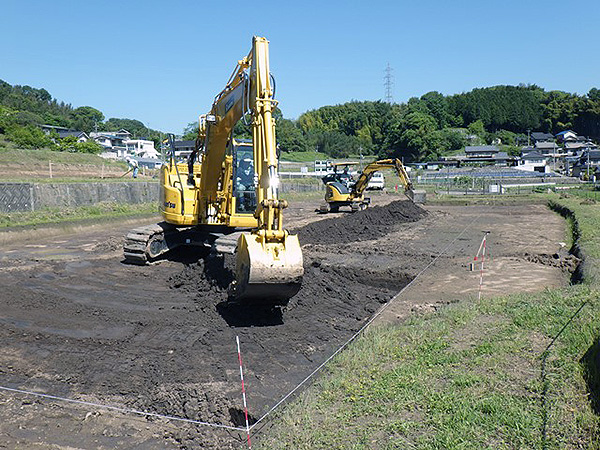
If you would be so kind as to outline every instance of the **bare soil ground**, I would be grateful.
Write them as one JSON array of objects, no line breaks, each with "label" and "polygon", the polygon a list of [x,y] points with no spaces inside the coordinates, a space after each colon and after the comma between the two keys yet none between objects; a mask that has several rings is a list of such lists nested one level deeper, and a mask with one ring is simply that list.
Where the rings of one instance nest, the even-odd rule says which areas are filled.
[{"label": "bare soil ground", "polygon": [[[231,274],[203,257],[202,251],[177,252],[161,264],[142,267],[121,264],[122,237],[132,224],[102,224],[67,234],[24,233],[1,239],[0,268],[0,386],[37,392],[231,426],[243,426],[241,392],[235,338],[240,336],[251,420],[258,419],[326,359],[420,272],[414,283],[397,297],[377,320],[393,322],[478,293],[480,273],[468,270],[485,231],[490,231],[482,296],[556,286],[566,283],[574,260],[559,251],[566,232],[564,221],[541,205],[425,207],[426,213],[394,195],[373,195],[373,207],[364,212],[317,215],[314,202],[297,202],[289,208],[285,223],[299,234],[303,247],[306,273],[301,291],[282,312],[228,305],[224,288]],[[0,390],[0,448],[240,448],[246,440],[239,432],[104,410]]]}]

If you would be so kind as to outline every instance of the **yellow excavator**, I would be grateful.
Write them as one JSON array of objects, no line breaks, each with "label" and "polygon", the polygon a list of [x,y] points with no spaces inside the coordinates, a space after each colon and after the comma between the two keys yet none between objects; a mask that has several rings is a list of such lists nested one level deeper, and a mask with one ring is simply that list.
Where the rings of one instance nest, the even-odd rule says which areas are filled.
[{"label": "yellow excavator", "polygon": [[[334,166],[334,172],[321,178],[326,187],[325,198],[325,203],[320,207],[319,212],[325,213],[330,212],[338,212],[340,207],[345,206],[349,206],[353,212],[366,209],[370,203],[370,198],[364,197],[364,192],[368,185],[369,181],[375,172],[384,169],[394,169],[404,187],[406,196],[413,200],[413,186],[402,162],[398,159],[386,159],[373,162],[367,165],[360,174],[356,182],[353,182],[352,178],[347,169],[354,163],[336,163]],[[341,167],[345,167],[344,172],[337,172]]]},{"label": "yellow excavator", "polygon": [[[174,248],[183,245],[197,245],[210,246],[216,253],[232,253],[236,254],[235,277],[231,291],[235,300],[244,300],[279,306],[284,305],[299,290],[304,273],[302,253],[297,235],[291,235],[283,228],[283,211],[289,204],[278,197],[279,178],[274,119],[271,114],[277,103],[274,97],[274,82],[269,67],[268,40],[262,37],[253,37],[251,52],[238,63],[225,88],[216,97],[209,114],[200,116],[196,146],[187,162],[177,162],[173,146],[168,162],[160,169],[160,207],[164,222],[132,230],[126,237],[124,247],[125,263],[146,264],[155,260]],[[232,138],[232,129],[240,119],[252,124],[253,141],[241,141]]]}]

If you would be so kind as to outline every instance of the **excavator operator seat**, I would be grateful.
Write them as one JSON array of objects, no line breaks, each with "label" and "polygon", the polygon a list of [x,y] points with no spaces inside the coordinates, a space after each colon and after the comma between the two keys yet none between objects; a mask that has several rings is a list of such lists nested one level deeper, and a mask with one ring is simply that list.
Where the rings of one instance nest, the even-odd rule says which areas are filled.
[{"label": "excavator operator seat", "polygon": [[253,154],[253,148],[249,145],[240,145],[235,147],[233,166],[234,168],[234,196],[236,199],[236,205],[235,209],[236,213],[250,213],[255,211],[257,204],[256,198],[255,177]]}]

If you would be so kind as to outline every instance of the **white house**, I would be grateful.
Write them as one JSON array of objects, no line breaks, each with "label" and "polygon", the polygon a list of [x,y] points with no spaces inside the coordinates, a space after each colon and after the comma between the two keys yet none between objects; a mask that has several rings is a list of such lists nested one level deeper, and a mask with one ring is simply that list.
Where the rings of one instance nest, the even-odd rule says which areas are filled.
[{"label": "white house", "polygon": [[107,151],[112,151],[118,153],[123,153],[126,149],[124,143],[124,138],[116,135],[110,132],[92,132],[89,136],[100,145]]},{"label": "white house", "polygon": [[579,137],[574,131],[570,130],[566,130],[561,132],[556,135],[556,138],[561,142],[574,141],[578,141]]},{"label": "white house", "polygon": [[156,159],[159,157],[159,153],[154,147],[154,142],[149,140],[132,140],[131,139],[123,141],[126,149],[126,153],[138,157]]},{"label": "white house", "polygon": [[545,173],[550,172],[549,168],[547,165],[547,161],[545,156],[537,152],[534,151],[523,155],[518,162],[517,169],[525,171]]}]

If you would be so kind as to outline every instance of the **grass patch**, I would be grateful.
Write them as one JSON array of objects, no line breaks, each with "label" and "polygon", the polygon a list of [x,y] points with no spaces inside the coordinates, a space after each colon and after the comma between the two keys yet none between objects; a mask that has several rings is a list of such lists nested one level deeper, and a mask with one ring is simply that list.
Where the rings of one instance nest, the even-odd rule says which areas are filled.
[{"label": "grass patch", "polygon": [[316,160],[326,160],[333,159],[328,155],[320,152],[314,151],[308,151],[304,152],[282,152],[280,156],[281,161],[298,162],[313,162]]},{"label": "grass patch", "polygon": [[12,227],[33,226],[44,224],[80,221],[99,218],[123,217],[128,216],[144,215],[157,213],[157,206],[155,202],[138,204],[120,204],[109,202],[103,202],[93,205],[77,207],[51,208],[47,208],[33,212],[0,213],[0,229]]},{"label": "grass patch", "polygon": [[[279,413],[271,428],[255,440],[256,448],[416,448],[431,449],[530,448],[551,449],[574,448],[600,448],[599,420],[592,407],[600,409],[600,374],[597,369],[600,352],[598,313],[600,292],[595,281],[584,284],[530,294],[521,294],[485,299],[468,298],[432,314],[414,317],[399,325],[371,328],[337,357],[317,382]],[[600,253],[600,206],[552,194],[537,194],[532,197],[541,202],[551,198],[575,211],[580,231],[580,243],[587,257],[596,258]]]},{"label": "grass patch", "polygon": [[[373,328],[336,359],[323,377],[288,408],[268,435],[260,437],[257,448],[283,448],[282,443],[290,443],[287,448],[523,448],[564,448],[597,445],[594,435],[597,420],[586,399],[580,359],[598,331],[596,319],[598,292],[585,285],[533,295],[515,295],[487,300],[479,304],[473,300],[462,302],[430,316],[414,318],[401,325]],[[541,357],[546,346],[585,299],[595,299],[566,329],[547,362],[547,385],[541,382]]]},{"label": "grass patch", "polygon": [[553,194],[545,194],[537,193],[514,195],[509,194],[497,195],[486,194],[478,195],[464,195],[460,196],[438,193],[427,198],[427,203],[438,205],[502,205],[519,204],[546,203]]},{"label": "grass patch", "polygon": [[11,142],[7,142],[5,146],[0,145],[0,164],[17,163],[25,165],[39,163],[47,163],[50,161],[54,163],[69,164],[106,165],[106,166],[113,165],[122,168],[124,163],[120,163],[104,159],[97,155],[92,154],[63,152],[53,151],[49,149],[20,149],[16,147]]}]

